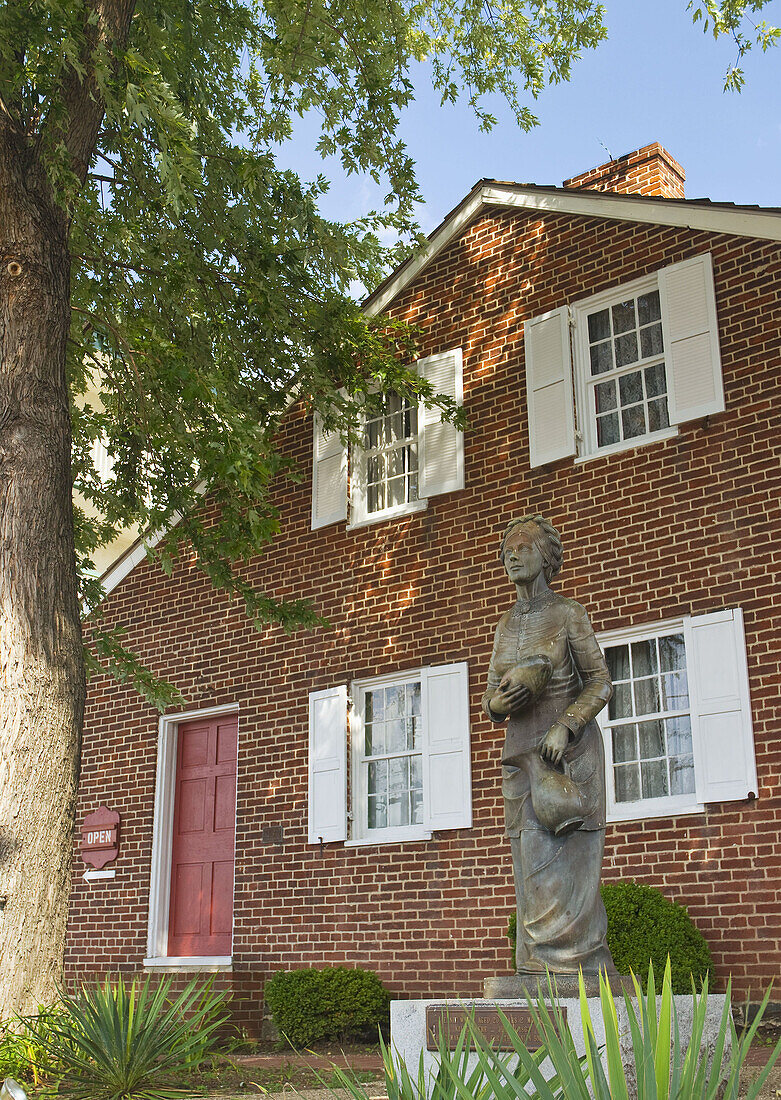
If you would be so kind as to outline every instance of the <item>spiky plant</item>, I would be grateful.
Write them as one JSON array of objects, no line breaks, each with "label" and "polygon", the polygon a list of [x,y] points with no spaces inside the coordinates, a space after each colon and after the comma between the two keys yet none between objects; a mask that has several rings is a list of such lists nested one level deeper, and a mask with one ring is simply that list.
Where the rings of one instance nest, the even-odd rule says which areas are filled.
[{"label": "spiky plant", "polygon": [[95,986],[84,986],[73,996],[61,994],[61,1013],[48,1022],[46,1033],[36,1033],[60,1069],[59,1093],[75,1100],[175,1100],[192,1092],[166,1084],[166,1079],[192,1070],[212,1051],[215,1030],[225,1021],[225,993],[217,993],[194,978],[180,994],[170,997],[171,977],[153,985],[150,976],[140,986],[134,979],[128,986],[120,975]]}]

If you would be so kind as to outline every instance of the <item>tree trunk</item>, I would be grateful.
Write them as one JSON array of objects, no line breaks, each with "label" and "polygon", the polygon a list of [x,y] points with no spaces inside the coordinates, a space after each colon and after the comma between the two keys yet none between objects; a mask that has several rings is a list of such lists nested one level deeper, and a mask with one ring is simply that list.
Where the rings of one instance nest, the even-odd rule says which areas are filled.
[{"label": "tree trunk", "polygon": [[70,878],[73,825],[85,688],[74,554],[70,470],[71,429],[65,363],[70,307],[70,267],[67,218],[55,202],[26,137],[6,125],[0,129],[0,1018],[52,1001],[61,978]]}]

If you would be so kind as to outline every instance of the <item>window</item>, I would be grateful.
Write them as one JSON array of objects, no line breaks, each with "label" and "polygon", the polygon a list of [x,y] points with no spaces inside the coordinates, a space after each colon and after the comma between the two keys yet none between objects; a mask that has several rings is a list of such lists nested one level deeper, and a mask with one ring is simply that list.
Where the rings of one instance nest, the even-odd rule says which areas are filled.
[{"label": "window", "polygon": [[605,741],[607,767],[608,817],[616,821],[700,810],[706,802],[745,798],[757,789],[746,664],[741,612],[736,610],[682,620],[654,627],[615,632],[600,638],[614,686],[614,696],[599,717]]},{"label": "window", "polygon": [[382,410],[378,415],[366,421],[363,446],[355,450],[352,457],[354,477],[361,483],[363,508],[366,517],[397,513],[407,510],[409,505],[418,501],[418,407],[392,391],[384,396]]},{"label": "window", "polygon": [[588,373],[586,380],[589,409],[594,411],[596,428],[596,447],[601,448],[626,441],[640,439],[669,427],[669,418],[659,289],[650,289],[587,313]]},{"label": "window", "polygon": [[408,680],[357,688],[356,694],[356,731],[354,737],[354,819],[357,811],[359,835],[388,835],[386,831],[424,825],[423,786],[423,723],[421,709],[421,680],[418,675]]},{"label": "window", "polygon": [[529,320],[524,328],[531,466],[536,466],[574,455],[585,459],[672,436],[681,423],[724,410],[712,264],[710,253],[670,266],[654,274]]},{"label": "window", "polygon": [[[349,456],[338,435],[323,433],[317,417],[314,423],[312,521],[313,529],[349,519],[351,526],[380,521],[423,509],[430,497],[463,489],[465,483],[463,433],[441,420],[438,410],[414,404],[392,392],[385,396],[382,411],[365,422],[363,446],[353,448]],[[459,348],[418,360],[417,370],[430,382],[437,393],[453,396],[459,403],[463,400],[462,356]]]},{"label": "window", "polygon": [[[354,682],[352,686],[352,708],[348,712],[346,684],[310,695],[310,757],[309,842],[344,840],[353,843],[378,843],[429,838],[433,830],[471,827],[471,784],[468,677],[465,663],[412,670]],[[347,747],[350,743],[350,836],[347,827]]]}]

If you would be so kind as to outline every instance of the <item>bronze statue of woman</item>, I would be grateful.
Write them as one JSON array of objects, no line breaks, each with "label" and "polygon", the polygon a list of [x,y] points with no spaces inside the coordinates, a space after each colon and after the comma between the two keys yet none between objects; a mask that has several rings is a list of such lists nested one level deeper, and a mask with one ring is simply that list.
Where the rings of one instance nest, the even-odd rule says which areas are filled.
[{"label": "bronze statue of woman", "polygon": [[502,615],[497,627],[483,708],[494,723],[508,722],[502,755],[506,835],[510,838],[517,905],[517,969],[520,974],[538,974],[547,968],[553,973],[596,973],[601,967],[615,973],[606,941],[607,920],[599,889],[605,825],[605,770],[602,737],[594,718],[610,699],[612,687],[603,656],[583,606],[552,591],[548,584],[561,568],[562,546],[557,530],[539,514],[512,520],[501,543],[500,558],[518,596],[514,605]]}]

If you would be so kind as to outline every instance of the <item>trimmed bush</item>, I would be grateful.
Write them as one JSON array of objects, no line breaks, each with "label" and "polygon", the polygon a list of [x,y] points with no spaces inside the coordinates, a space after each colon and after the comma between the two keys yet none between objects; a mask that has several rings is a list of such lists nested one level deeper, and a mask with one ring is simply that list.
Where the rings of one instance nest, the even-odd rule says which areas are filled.
[{"label": "trimmed bush", "polygon": [[304,969],[274,974],[265,985],[264,996],[279,1034],[296,1047],[304,1047],[321,1040],[377,1038],[378,1028],[388,1029],[390,995],[374,973],[357,968],[329,967],[320,969]]},{"label": "trimmed bush", "polygon": [[[695,927],[685,907],[669,900],[657,889],[631,881],[602,884],[601,891],[608,918],[608,945],[618,972],[625,975],[632,971],[642,983],[646,984],[649,966],[652,961],[658,992],[668,955],[670,959],[672,989],[674,993],[690,993],[693,976],[697,988],[712,971],[712,960],[708,946],[701,932]],[[506,935],[511,943],[514,963],[516,936],[516,913],[511,914]]]}]

